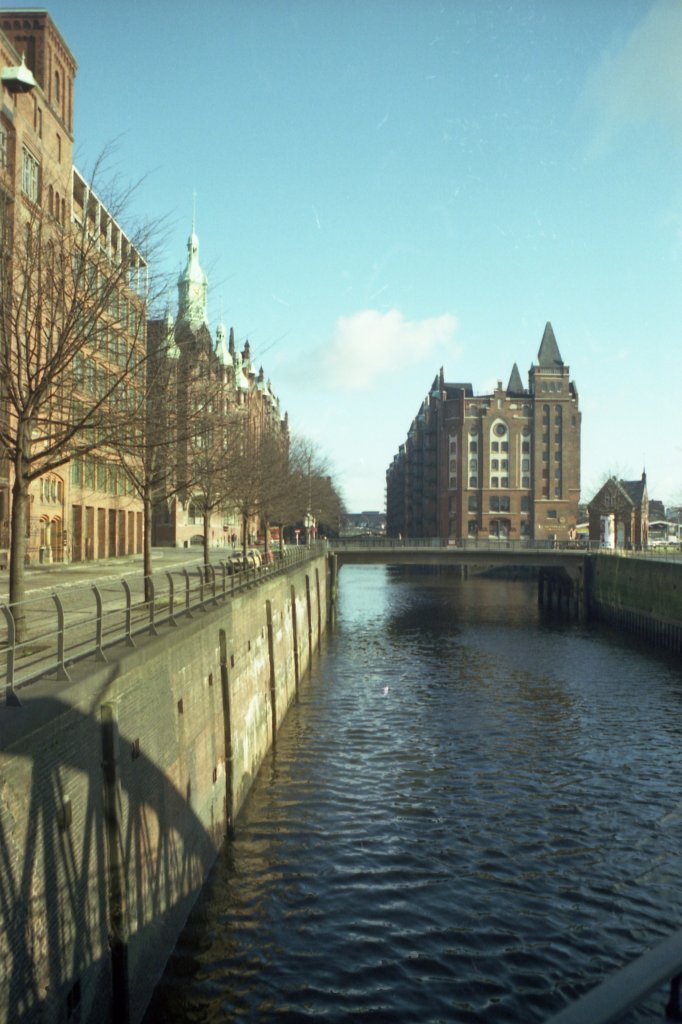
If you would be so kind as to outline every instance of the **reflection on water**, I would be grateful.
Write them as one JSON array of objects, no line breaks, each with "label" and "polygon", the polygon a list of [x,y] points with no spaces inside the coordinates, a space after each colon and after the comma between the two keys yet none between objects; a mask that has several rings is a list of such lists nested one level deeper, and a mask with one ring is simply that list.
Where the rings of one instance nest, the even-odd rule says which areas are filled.
[{"label": "reflection on water", "polygon": [[[145,1020],[174,1022],[244,1020],[414,1022],[540,1021],[682,922],[682,757],[682,676],[674,662],[655,659],[625,642],[541,617],[532,583],[403,575],[380,567],[347,567],[342,570],[338,627],[288,718],[240,817],[236,839],[226,848],[169,966]],[[630,1020],[659,1020],[664,997],[658,992]]]}]

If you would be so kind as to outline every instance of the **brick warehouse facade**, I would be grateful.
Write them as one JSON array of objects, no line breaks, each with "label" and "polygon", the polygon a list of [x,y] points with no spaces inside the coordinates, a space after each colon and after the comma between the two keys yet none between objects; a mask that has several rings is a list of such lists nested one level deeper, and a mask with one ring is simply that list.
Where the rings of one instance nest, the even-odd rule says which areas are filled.
[{"label": "brick warehouse facade", "polygon": [[547,322],[538,354],[538,363],[531,366],[526,388],[515,363],[506,389],[500,381],[492,394],[474,395],[471,383],[447,383],[440,371],[387,472],[387,534],[392,537],[436,537],[453,540],[495,537],[552,541],[570,539],[575,529],[580,491],[580,444],[581,422],[577,389],[561,356],[551,324]]},{"label": "brick warehouse facade", "polygon": [[[103,412],[111,381],[124,376],[127,366],[142,361],[146,343],[146,264],[117,222],[73,166],[73,111],[76,62],[48,13],[42,10],[5,10],[0,13],[0,55],[3,70],[0,118],[0,184],[1,240],[7,281],[31,273],[34,283],[42,277],[38,261],[51,253],[58,264],[74,257],[79,238],[90,239],[82,264],[88,270],[72,270],[73,288],[82,287],[84,309],[93,309],[87,288],[99,288],[101,313],[96,328],[84,329],[93,339],[80,347],[73,341],[55,376],[55,396],[60,388],[64,397],[54,400],[50,415],[62,421],[78,419],[79,412],[101,401]],[[84,432],[73,434],[72,457],[56,465],[57,460],[31,482],[26,523],[26,561],[81,561],[142,551],[142,501],[135,495],[121,460],[103,446],[93,448]],[[11,494],[16,474],[6,449],[0,463],[0,550],[10,547]],[[44,372],[60,330],[55,327],[41,357],[38,344],[26,341],[23,350],[36,360],[37,372]],[[3,295],[4,344],[11,348],[17,341],[8,327],[20,300],[8,300],[11,284]],[[16,414],[11,403],[1,401],[0,426],[12,429]],[[36,256],[29,266],[27,233],[34,235]],[[53,282],[55,290],[66,282],[66,274],[58,270]],[[35,288],[44,308],[50,303],[43,290]],[[75,301],[67,296],[65,306],[75,310]],[[66,368],[70,360],[70,382],[66,387]],[[28,322],[34,310],[26,303]],[[47,322],[51,316],[43,307],[42,315]]]}]

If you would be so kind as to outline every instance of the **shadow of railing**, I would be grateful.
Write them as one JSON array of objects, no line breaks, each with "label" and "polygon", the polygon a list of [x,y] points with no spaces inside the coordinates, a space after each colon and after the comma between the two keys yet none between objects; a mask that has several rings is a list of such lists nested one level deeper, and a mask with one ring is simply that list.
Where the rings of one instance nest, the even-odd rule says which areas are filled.
[{"label": "shadow of railing", "polygon": [[[128,993],[112,993],[116,985],[111,938],[111,859],[107,846],[107,817],[102,768],[103,756],[102,721],[97,713],[85,714],[54,697],[31,697],[30,713],[34,728],[17,730],[16,709],[0,708],[0,754],[11,759],[11,775],[5,764],[0,792],[0,947],[3,970],[0,980],[0,1017],[8,1021],[54,1019],[105,1019],[101,1004],[116,995],[121,1006]],[[178,790],[164,770],[141,752],[133,762],[129,752],[134,743],[128,736],[119,737],[118,800],[121,817],[117,840],[127,895],[125,914],[131,944],[141,965],[148,953],[146,936],[153,933],[156,946],[168,916],[180,907],[183,919],[199,891],[217,852],[217,837],[210,835],[193,809],[189,795]],[[51,742],[40,742],[40,722],[49,723]],[[112,1013],[113,1021],[128,1019],[125,1013]]]}]

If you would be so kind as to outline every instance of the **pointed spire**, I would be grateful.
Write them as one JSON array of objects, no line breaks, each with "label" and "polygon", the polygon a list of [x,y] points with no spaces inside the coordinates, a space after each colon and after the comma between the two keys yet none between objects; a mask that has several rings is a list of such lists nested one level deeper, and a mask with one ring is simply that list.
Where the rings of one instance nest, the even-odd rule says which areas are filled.
[{"label": "pointed spire", "polygon": [[234,362],[235,351],[235,347],[234,328],[231,326],[229,334],[229,352]]},{"label": "pointed spire", "polygon": [[545,328],[538,354],[538,364],[541,368],[552,369],[562,368],[564,364],[560,354],[553,330],[550,322],[548,321]]},{"label": "pointed spire", "polygon": [[207,277],[199,263],[199,241],[196,232],[196,192],[193,199],[192,231],[187,243],[187,263],[185,269],[178,279],[178,318],[192,324],[207,324],[207,294],[208,284]]},{"label": "pointed spire", "polygon": [[523,395],[525,391],[521,377],[518,368],[516,361],[513,366],[507,387],[507,394],[514,395]]}]

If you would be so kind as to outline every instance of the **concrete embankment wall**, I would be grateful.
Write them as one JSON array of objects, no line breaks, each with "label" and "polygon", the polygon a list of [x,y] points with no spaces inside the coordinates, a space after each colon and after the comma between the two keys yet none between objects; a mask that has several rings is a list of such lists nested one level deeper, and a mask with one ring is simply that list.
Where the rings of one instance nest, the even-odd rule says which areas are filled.
[{"label": "concrete embankment wall", "polygon": [[0,1022],[138,1022],[189,912],[319,644],[326,625],[329,594],[328,562],[321,556],[189,618],[179,619],[177,628],[163,627],[162,636],[140,640],[136,648],[111,651],[108,664],[80,663],[72,667],[72,682],[41,681],[21,691],[22,708],[0,707]]},{"label": "concrete embankment wall", "polygon": [[586,596],[589,619],[606,622],[635,634],[662,649],[682,653],[682,563],[675,561],[666,562],[641,558],[595,555],[588,557],[586,569]]}]

